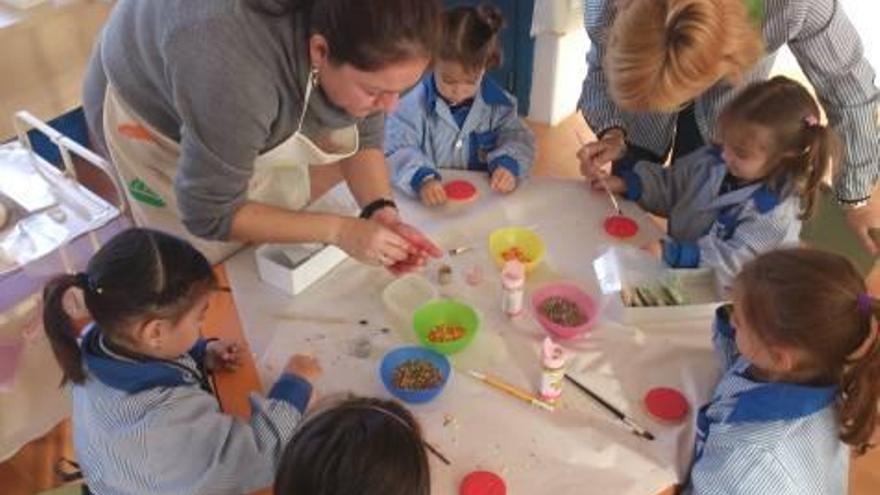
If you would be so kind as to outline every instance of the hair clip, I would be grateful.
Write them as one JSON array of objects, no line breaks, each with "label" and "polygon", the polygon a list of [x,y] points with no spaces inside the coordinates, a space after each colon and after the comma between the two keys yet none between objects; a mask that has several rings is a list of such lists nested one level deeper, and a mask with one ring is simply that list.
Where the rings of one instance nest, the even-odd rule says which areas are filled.
[{"label": "hair clip", "polygon": [[810,128],[819,126],[819,119],[814,115],[809,115],[803,118],[803,120],[806,125],[807,128]]}]

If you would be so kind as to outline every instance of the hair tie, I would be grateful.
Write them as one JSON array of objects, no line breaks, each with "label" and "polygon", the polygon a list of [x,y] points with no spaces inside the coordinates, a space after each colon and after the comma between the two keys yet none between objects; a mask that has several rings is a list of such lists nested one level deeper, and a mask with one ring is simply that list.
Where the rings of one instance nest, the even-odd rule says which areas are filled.
[{"label": "hair tie", "polygon": [[816,116],[811,114],[812,115],[805,116],[803,120],[807,128],[811,128],[818,127],[819,125],[819,120]]},{"label": "hair tie", "polygon": [[871,316],[872,310],[872,306],[873,298],[869,294],[865,293],[860,293],[857,297],[857,306],[859,313],[865,316]]},{"label": "hair tie", "polygon": [[97,285],[87,273],[83,272],[78,272],[80,273],[75,274],[75,285],[80,288],[88,292],[91,292],[95,294],[102,294],[103,290],[99,287]]}]

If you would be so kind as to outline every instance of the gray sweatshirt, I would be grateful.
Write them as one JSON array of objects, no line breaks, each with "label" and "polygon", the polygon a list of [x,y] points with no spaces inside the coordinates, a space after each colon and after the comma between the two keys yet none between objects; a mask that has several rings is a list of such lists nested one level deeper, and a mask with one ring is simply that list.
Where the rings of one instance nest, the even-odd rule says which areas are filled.
[{"label": "gray sweatshirt", "polygon": [[[84,105],[90,127],[103,146],[102,112],[104,94],[108,79],[128,106],[149,124],[181,146],[174,186],[182,222],[194,235],[214,239],[227,238],[233,214],[245,200],[256,157],[286,140],[294,133],[302,107],[310,65],[307,48],[307,31],[300,15],[268,16],[247,8],[242,0],[119,0],[94,50],[84,84]],[[304,123],[304,134],[314,137],[327,130],[358,124],[361,148],[383,148],[384,114],[380,112],[359,120],[332,104],[321,91],[314,91]]]}]

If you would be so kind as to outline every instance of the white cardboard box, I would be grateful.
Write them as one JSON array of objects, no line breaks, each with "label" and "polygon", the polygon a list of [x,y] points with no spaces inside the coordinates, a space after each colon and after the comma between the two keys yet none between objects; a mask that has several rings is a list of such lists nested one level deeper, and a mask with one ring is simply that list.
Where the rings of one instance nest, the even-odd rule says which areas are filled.
[{"label": "white cardboard box", "polygon": [[[255,254],[259,275],[263,281],[291,295],[299,294],[347,258],[347,254],[338,247],[312,243],[310,244],[265,244],[256,249]],[[305,211],[331,213],[350,216],[356,216],[359,209],[346,184],[341,183],[329,191],[309,206]]]},{"label": "white cardboard box", "polygon": [[256,249],[256,259],[260,278],[265,282],[291,295],[299,294],[330,271],[349,256],[338,247],[313,244],[291,245],[265,244]]}]

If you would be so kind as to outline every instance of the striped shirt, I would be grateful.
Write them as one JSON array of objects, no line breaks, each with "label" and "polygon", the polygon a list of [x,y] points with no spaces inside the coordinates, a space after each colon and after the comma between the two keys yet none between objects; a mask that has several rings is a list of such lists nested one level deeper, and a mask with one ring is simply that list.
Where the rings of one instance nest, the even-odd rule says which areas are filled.
[{"label": "striped shirt", "polygon": [[90,491],[100,495],[217,495],[245,493],[271,485],[280,458],[300,419],[311,392],[308,382],[294,375],[286,375],[273,387],[268,399],[251,396],[252,415],[248,423],[223,413],[215,396],[204,389],[209,388],[202,364],[206,347],[206,341],[200,341],[189,353],[169,362],[132,360],[110,351],[102,340],[100,331],[93,327],[84,335],[81,347],[88,377],[84,385],[73,385],[73,431],[75,451]]},{"label": "striped shirt", "polygon": [[[832,126],[845,144],[845,162],[836,181],[837,194],[840,199],[854,201],[870,197],[880,175],[880,95],[874,83],[875,72],[863,55],[863,46],[857,33],[837,0],[764,0],[762,31],[767,54],[743,79],[744,84],[766,79],[772,67],[777,50],[787,44],[814,88]],[[664,156],[671,145],[674,134],[677,113],[629,113],[618,108],[608,94],[607,80],[601,66],[610,28],[614,17],[614,0],[585,0],[585,23],[592,45],[587,57],[589,70],[584,83],[579,107],[590,125],[597,133],[612,127],[619,127],[625,130],[628,142],[651,151],[659,156]],[[716,119],[725,104],[732,99],[740,88],[721,80],[694,101],[697,124],[706,142],[710,142],[714,137]]]},{"label": "striped shirt", "polygon": [[402,192],[417,196],[422,184],[429,178],[442,179],[439,169],[444,168],[485,171],[491,174],[498,166],[508,170],[516,177],[526,177],[534,159],[535,145],[533,134],[518,116],[515,99],[488,77],[483,77],[480,87],[469,108],[451,108],[437,92],[434,76],[429,75],[403,98],[398,109],[388,116],[386,123],[385,152],[393,182]]},{"label": "striped shirt", "polygon": [[621,175],[627,185],[626,197],[639,203],[645,210],[668,219],[668,232],[671,239],[663,242],[663,258],[668,265],[676,268],[710,267],[714,269],[725,292],[744,264],[763,252],[789,245],[798,245],[802,223],[798,218],[802,202],[797,195],[773,192],[763,181],[729,190],[723,188],[728,171],[718,147],[706,146],[678,160],[670,167],[646,161],[638,162],[632,171],[624,171]]},{"label": "striped shirt", "polygon": [[694,463],[683,495],[844,495],[847,491],[849,450],[838,437],[838,425],[833,405],[837,391],[836,387],[817,387],[779,382],[759,382],[750,378],[747,370],[752,365],[737,353],[733,331],[724,308],[720,308],[716,319],[713,340],[726,370],[710,402],[701,408],[698,415]]}]

